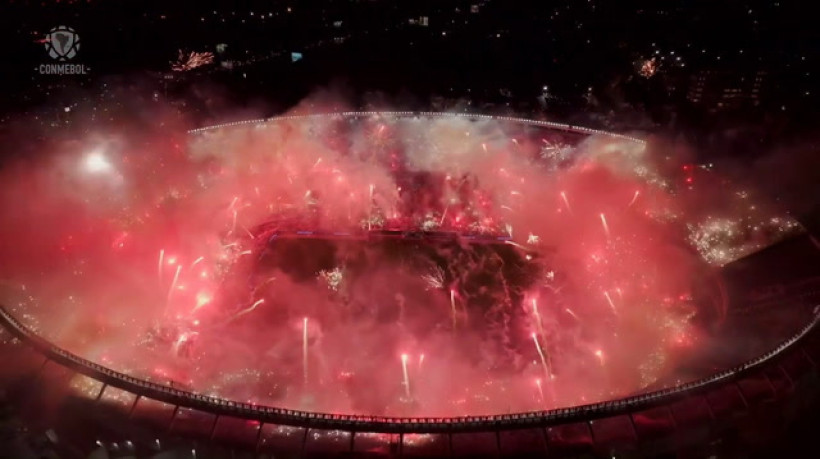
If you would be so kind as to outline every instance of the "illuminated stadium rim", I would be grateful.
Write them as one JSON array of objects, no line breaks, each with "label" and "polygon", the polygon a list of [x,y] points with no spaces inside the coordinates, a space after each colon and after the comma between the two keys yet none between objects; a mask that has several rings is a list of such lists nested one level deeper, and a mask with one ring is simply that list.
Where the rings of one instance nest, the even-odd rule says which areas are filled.
[{"label": "illuminated stadium rim", "polygon": [[702,379],[671,388],[615,400],[558,409],[511,414],[453,417],[396,417],[336,414],[302,411],[238,402],[177,389],[120,373],[75,355],[50,343],[27,328],[0,305],[0,323],[16,337],[52,361],[103,383],[101,394],[108,385],[137,395],[134,406],[142,397],[219,416],[226,416],[257,421],[266,424],[284,425],[325,430],[384,433],[444,433],[493,431],[499,428],[512,429],[552,426],[616,416],[669,404],[697,392],[702,392],[721,383],[732,381],[754,370],[759,369],[810,334],[820,322],[819,313],[797,333],[770,351],[733,368]]},{"label": "illuminated stadium rim", "polygon": [[621,134],[579,126],[517,117],[502,116],[468,113],[436,112],[422,111],[418,112],[408,111],[349,111],[345,112],[334,112],[300,115],[285,115],[266,118],[237,121],[203,127],[187,131],[190,135],[223,128],[250,125],[261,125],[283,121],[293,121],[323,118],[345,118],[368,117],[397,118],[415,118],[419,117],[438,118],[444,118],[448,117],[472,120],[483,120],[502,121],[528,125],[536,127],[555,129],[577,134],[596,135],[604,135],[645,145],[645,140],[638,138]]}]

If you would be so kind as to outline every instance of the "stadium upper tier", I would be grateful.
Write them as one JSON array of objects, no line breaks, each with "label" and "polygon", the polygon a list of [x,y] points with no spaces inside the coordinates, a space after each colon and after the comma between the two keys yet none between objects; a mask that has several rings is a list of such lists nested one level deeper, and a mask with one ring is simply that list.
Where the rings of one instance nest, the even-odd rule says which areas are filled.
[{"label": "stadium upper tier", "polygon": [[567,132],[586,136],[591,135],[602,135],[644,144],[645,140],[632,136],[580,126],[575,126],[567,124],[525,118],[468,113],[393,111],[351,111],[347,112],[334,112],[322,114],[288,115],[223,123],[198,128],[187,131],[190,135],[228,127],[243,126],[256,126],[261,127],[268,123],[273,123],[280,121],[308,120],[325,118],[338,119],[350,119],[374,117],[382,118],[409,119],[421,117],[430,118],[445,118],[450,117],[471,120],[488,120],[506,122]]}]

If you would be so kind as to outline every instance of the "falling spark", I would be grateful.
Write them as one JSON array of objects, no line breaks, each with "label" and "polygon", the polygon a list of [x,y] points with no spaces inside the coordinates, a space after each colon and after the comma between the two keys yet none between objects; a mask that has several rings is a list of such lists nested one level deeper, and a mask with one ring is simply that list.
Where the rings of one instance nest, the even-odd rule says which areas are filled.
[{"label": "falling spark", "polygon": [[410,384],[409,375],[407,367],[408,355],[403,353],[401,356],[403,376],[403,383],[405,390],[406,399],[410,399],[411,395],[410,394]]},{"label": "falling spark", "polygon": [[428,288],[440,289],[444,289],[444,272],[442,268],[435,266],[430,273],[423,275],[422,278],[428,285]]},{"label": "falling spark", "polygon": [[544,393],[543,391],[541,378],[537,378],[536,381],[536,385],[538,389],[540,401],[543,404],[545,401]]},{"label": "falling spark", "polygon": [[562,192],[561,190],[560,195],[564,203],[567,210],[570,214],[572,214],[572,210],[566,194],[563,190]]},{"label": "falling spark", "polygon": [[445,208],[442,214],[439,224],[439,226],[442,226],[446,216],[449,208],[449,203]]},{"label": "falling spark", "polygon": [[600,217],[604,231],[606,235],[607,239],[610,239],[610,232],[605,215],[601,212]]},{"label": "falling spark", "polygon": [[423,364],[425,357],[425,353],[424,355],[423,353],[419,355],[418,366],[418,370],[420,371]]},{"label": "falling spark", "polygon": [[617,310],[613,301],[608,291],[604,291],[604,294],[607,300],[609,305],[613,312],[613,313],[617,315]]},{"label": "falling spark", "polygon": [[635,203],[639,196],[640,192],[639,190],[636,190],[632,199],[629,203],[627,207],[628,208],[632,206]]},{"label": "falling spark", "polygon": [[574,318],[579,321],[580,321],[580,319],[571,309],[567,308],[565,308],[565,311],[569,314]]},{"label": "falling spark", "polygon": [[542,366],[546,376],[547,380],[553,379],[544,353],[538,339],[537,335],[534,333],[531,335],[536,348],[540,358]]},{"label": "falling spark", "polygon": [[255,302],[249,307],[246,309],[239,312],[229,319],[228,322],[232,321],[255,310],[258,306],[264,303],[265,301],[264,299],[260,299]]},{"label": "falling spark", "polygon": [[191,264],[191,268],[192,268],[199,263],[204,260],[204,257],[200,256]]},{"label": "falling spark", "polygon": [[534,315],[536,322],[536,326],[538,330],[538,334],[543,337],[544,333],[541,317],[538,308],[537,303],[537,299],[533,297],[532,302],[532,306]]},{"label": "falling spark", "polygon": [[369,196],[368,219],[368,230],[369,232],[372,228],[372,213],[373,203],[374,185],[370,183],[369,188]]},{"label": "falling spark", "polygon": [[506,244],[511,245],[520,249],[525,250],[529,250],[528,248],[520,244],[510,240],[507,240],[503,242]]},{"label": "falling spark", "polygon": [[456,327],[456,320],[457,318],[456,313],[455,294],[455,290],[451,289],[450,292],[451,313],[452,317],[452,321],[453,329],[457,328]]},{"label": "falling spark", "polygon": [[213,53],[209,52],[192,52],[186,53],[179,49],[177,60],[172,62],[171,63],[171,71],[182,72],[192,70],[192,69],[213,63],[214,59]]},{"label": "falling spark", "polygon": [[303,382],[307,386],[309,373],[308,372],[308,318],[304,316],[303,321],[302,340],[303,374]]},{"label": "falling spark", "polygon": [[487,152],[487,148],[486,143],[482,143],[482,147],[485,153]]},{"label": "falling spark", "polygon": [[594,353],[597,358],[598,358],[600,365],[604,366],[604,358],[602,350],[599,349],[594,352]]},{"label": "falling spark", "polygon": [[158,276],[159,284],[162,285],[163,262],[164,260],[164,249],[161,249],[159,253],[158,270]]},{"label": "falling spark", "polygon": [[193,311],[195,311],[206,305],[211,302],[212,298],[210,294],[206,292],[199,292],[196,297],[196,305]]},{"label": "falling spark", "polygon": [[176,270],[170,287],[167,296],[166,302],[165,313],[167,314],[168,309],[174,292],[175,291],[180,272],[181,272],[182,266],[178,265]]}]

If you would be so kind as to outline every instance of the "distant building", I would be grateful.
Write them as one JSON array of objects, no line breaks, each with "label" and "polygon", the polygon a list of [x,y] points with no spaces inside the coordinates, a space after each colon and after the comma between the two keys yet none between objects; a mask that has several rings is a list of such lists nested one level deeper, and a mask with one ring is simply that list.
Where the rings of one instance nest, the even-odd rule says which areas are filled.
[{"label": "distant building", "polygon": [[768,73],[764,71],[741,72],[737,71],[715,70],[704,70],[695,74],[691,79],[687,95],[688,101],[706,108],[710,111],[732,110],[760,106],[761,98],[765,96],[765,86],[768,81]]}]

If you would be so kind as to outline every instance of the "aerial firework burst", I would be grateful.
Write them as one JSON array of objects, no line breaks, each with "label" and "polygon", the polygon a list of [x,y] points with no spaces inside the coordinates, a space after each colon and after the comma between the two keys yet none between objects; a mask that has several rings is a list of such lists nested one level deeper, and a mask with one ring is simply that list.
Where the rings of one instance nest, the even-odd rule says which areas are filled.
[{"label": "aerial firework burst", "polygon": [[171,68],[173,71],[180,72],[188,71],[210,64],[214,63],[214,57],[213,53],[207,52],[189,52],[187,53],[180,50],[176,61],[171,62]]},{"label": "aerial firework burst", "polygon": [[781,229],[797,227],[791,220],[771,214],[760,203],[752,215],[719,215],[719,209],[703,210],[695,190],[674,187],[676,166],[654,162],[642,142],[607,136],[550,140],[551,131],[506,120],[439,116],[291,116],[263,123],[206,130],[184,137],[177,133],[155,134],[147,152],[128,140],[101,148],[93,138],[8,171],[0,210],[34,232],[3,228],[1,251],[5,260],[3,298],[26,323],[67,349],[125,372],[203,393],[287,407],[373,414],[460,415],[564,406],[626,394],[673,377],[676,359],[698,341],[697,314],[722,305],[710,302],[702,281],[710,263],[727,259],[709,256],[715,238],[739,257],[748,245],[746,239],[723,240],[718,234],[731,221],[744,225],[780,222]]}]

